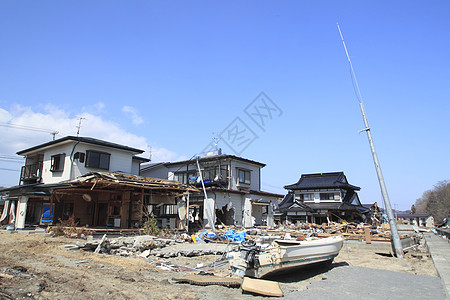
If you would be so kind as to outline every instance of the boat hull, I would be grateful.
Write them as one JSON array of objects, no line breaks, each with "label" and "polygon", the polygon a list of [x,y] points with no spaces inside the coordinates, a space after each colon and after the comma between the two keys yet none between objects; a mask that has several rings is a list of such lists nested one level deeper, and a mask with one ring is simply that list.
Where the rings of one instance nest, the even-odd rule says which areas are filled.
[{"label": "boat hull", "polygon": [[[273,243],[273,247],[268,251],[257,256],[259,264],[252,267],[245,266],[245,276],[260,278],[274,275],[285,272],[290,272],[309,265],[330,262],[338,255],[344,240],[338,236],[320,239],[305,241],[292,241],[278,240]],[[241,268],[242,270],[242,261]]]}]

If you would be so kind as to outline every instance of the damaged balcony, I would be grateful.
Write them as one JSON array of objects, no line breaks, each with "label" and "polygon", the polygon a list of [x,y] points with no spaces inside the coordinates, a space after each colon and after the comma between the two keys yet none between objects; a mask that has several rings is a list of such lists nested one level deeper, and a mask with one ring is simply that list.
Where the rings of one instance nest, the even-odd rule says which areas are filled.
[{"label": "damaged balcony", "polygon": [[29,164],[22,166],[21,171],[20,180],[20,184],[27,184],[40,183],[42,180],[42,175],[43,163],[44,162],[40,161],[35,163]]},{"label": "damaged balcony", "polygon": [[[224,166],[220,168],[220,170],[218,166],[210,166],[202,168],[202,176],[205,187],[215,187],[228,188],[229,182],[229,174],[228,167]],[[195,170],[190,170],[187,172],[178,172],[174,174],[174,180],[182,183],[187,184],[198,187],[201,187],[202,185],[199,172]]]}]

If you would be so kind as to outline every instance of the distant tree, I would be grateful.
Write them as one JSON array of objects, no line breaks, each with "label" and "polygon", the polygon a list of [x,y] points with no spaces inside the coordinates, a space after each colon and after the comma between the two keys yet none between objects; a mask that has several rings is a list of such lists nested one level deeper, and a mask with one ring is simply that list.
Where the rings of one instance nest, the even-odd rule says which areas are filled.
[{"label": "distant tree", "polygon": [[433,189],[425,191],[422,196],[422,197],[416,200],[415,205],[416,211],[419,213],[427,213],[432,215],[438,224],[444,218],[450,217],[450,180],[445,181],[441,181],[436,184]]}]

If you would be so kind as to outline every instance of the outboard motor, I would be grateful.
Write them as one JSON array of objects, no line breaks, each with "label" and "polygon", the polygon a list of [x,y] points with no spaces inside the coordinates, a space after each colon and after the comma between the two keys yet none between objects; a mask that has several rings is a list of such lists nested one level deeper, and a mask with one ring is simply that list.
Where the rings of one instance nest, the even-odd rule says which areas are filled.
[{"label": "outboard motor", "polygon": [[258,259],[257,256],[259,254],[261,247],[256,245],[256,242],[253,240],[246,240],[248,241],[243,241],[239,246],[239,250],[241,253],[241,258],[242,258],[247,262],[248,266],[248,268],[259,268],[260,264]]}]

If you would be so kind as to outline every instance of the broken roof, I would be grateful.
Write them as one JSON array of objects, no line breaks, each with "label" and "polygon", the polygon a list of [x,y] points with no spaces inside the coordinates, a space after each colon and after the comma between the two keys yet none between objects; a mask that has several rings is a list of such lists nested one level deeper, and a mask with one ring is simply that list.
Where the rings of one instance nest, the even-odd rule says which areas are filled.
[{"label": "broken roof", "polygon": [[311,189],[326,188],[341,188],[349,190],[360,190],[360,188],[356,186],[348,184],[346,177],[343,172],[331,172],[329,173],[301,174],[301,177],[297,183],[285,186],[284,189],[297,190]]},{"label": "broken roof", "polygon": [[91,172],[72,180],[66,182],[70,185],[58,188],[64,190],[62,189],[77,187],[85,187],[91,190],[98,189],[120,190],[132,188],[135,189],[145,189],[176,194],[180,194],[186,192],[192,192],[196,193],[200,191],[197,188],[180,183],[176,181],[152,178],[149,178],[141,176],[107,172]]},{"label": "broken roof", "polygon": [[18,155],[25,155],[26,153],[45,148],[58,144],[72,141],[76,142],[80,142],[84,143],[97,145],[107,147],[128,151],[138,154],[145,152],[139,149],[126,146],[93,138],[87,137],[66,136],[62,138],[42,144],[17,152]]}]

